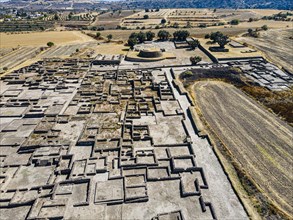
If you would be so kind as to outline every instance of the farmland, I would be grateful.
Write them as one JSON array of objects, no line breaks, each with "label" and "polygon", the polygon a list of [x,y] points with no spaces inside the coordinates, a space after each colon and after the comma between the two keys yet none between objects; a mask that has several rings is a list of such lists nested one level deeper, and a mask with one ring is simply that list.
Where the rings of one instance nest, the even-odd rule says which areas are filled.
[{"label": "farmland", "polygon": [[58,45],[60,44],[75,43],[82,43],[86,42],[93,41],[93,39],[77,31],[67,31],[59,32],[55,31],[53,32],[36,32],[28,33],[12,34],[0,33],[1,43],[1,48],[5,48],[21,46],[44,46],[48,43],[47,42],[51,41]]},{"label": "farmland", "polygon": [[264,193],[273,202],[275,206],[285,211],[288,215],[292,215],[292,207],[289,205],[292,204],[292,189],[290,186],[292,182],[292,176],[287,168],[292,166],[292,155],[293,151],[292,136],[293,129],[288,125],[266,110],[239,90],[231,85],[222,82],[208,81],[210,82],[201,81],[194,84],[195,99],[200,108],[204,118],[212,129],[229,151],[236,162],[240,164],[241,168],[256,182]]},{"label": "farmland", "polygon": [[292,72],[293,72],[293,62],[292,64],[293,58],[292,54],[293,48],[293,43],[291,38],[290,40],[290,35],[292,38],[293,30],[293,29],[281,30],[277,29],[275,30],[271,29],[273,30],[269,30],[266,32],[262,32],[259,38],[244,37],[240,37],[236,39],[243,42],[247,42],[247,43],[264,52],[267,57],[274,62],[282,66],[288,70]]}]

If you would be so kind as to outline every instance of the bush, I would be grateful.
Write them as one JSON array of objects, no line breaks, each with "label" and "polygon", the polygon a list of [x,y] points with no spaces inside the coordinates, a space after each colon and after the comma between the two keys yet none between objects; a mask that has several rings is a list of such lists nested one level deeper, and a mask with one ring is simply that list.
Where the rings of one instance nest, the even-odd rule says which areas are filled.
[{"label": "bush", "polygon": [[195,65],[203,59],[199,56],[194,56],[196,57],[190,57],[190,62],[191,60],[192,65]]},{"label": "bush", "polygon": [[175,31],[173,34],[174,40],[185,41],[187,38],[188,36],[189,38],[190,34],[188,31],[182,30],[178,30],[180,31]]},{"label": "bush", "polygon": [[143,18],[145,19],[149,19],[149,15],[144,15]]},{"label": "bush", "polygon": [[114,35],[111,34],[107,35],[108,42],[109,41],[111,41],[113,37],[113,36]]},{"label": "bush", "polygon": [[146,32],[146,37],[148,41],[152,41],[155,36],[155,33],[150,31]]},{"label": "bush", "polygon": [[173,25],[173,28],[179,28],[179,23],[175,22]]},{"label": "bush", "polygon": [[161,21],[161,24],[165,24],[167,21],[164,17]]},{"label": "bush", "polygon": [[208,26],[205,24],[199,24],[199,27],[202,28],[206,28]]},{"label": "bush", "polygon": [[231,20],[230,24],[233,25],[237,25],[241,22],[237,19],[232,19],[234,20]]},{"label": "bush", "polygon": [[157,35],[158,36],[160,40],[167,41],[169,39],[170,35],[170,33],[168,31],[164,30],[160,30]]},{"label": "bush", "polygon": [[129,38],[128,41],[128,47],[129,45],[132,50],[137,43],[138,43],[136,38]]},{"label": "bush", "polygon": [[54,46],[54,43],[53,42],[49,42],[48,41],[47,46],[50,47]]},{"label": "bush", "polygon": [[190,42],[189,44],[192,49],[198,48],[197,47],[201,44],[200,43],[197,39],[195,40]]},{"label": "bush", "polygon": [[191,71],[187,71],[182,74],[182,78],[188,78],[194,75],[193,74]]},{"label": "bush", "polygon": [[268,30],[268,26],[267,25],[263,25],[261,28],[262,30],[267,31]]},{"label": "bush", "polygon": [[211,38],[210,37],[210,34],[206,34],[204,38],[207,39]]}]

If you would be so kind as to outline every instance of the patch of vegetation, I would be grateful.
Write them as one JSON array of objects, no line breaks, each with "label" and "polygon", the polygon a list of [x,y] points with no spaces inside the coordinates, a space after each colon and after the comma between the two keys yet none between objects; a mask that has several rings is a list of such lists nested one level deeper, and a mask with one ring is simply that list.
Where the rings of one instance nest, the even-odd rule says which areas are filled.
[{"label": "patch of vegetation", "polygon": [[249,95],[272,111],[287,122],[293,127],[293,89],[281,91],[272,91],[260,86],[244,77],[240,69],[231,67],[218,67],[220,68],[206,69],[198,69],[190,70],[194,75],[187,74],[187,76],[185,72],[181,73],[180,78],[183,82],[183,86],[187,87],[191,85],[196,81],[208,79],[215,79],[231,83],[244,92]]},{"label": "patch of vegetation", "polygon": [[181,73],[180,77],[179,78],[184,81],[183,83],[185,87],[186,87],[192,84],[196,81],[204,79],[220,79],[229,82],[231,82],[236,85],[240,86],[245,84],[241,79],[240,70],[235,68],[229,67],[216,67],[218,68],[208,69],[196,69],[190,70],[193,74],[194,75],[188,77],[188,80],[186,77],[185,72]]},{"label": "patch of vegetation", "polygon": [[158,37],[161,41],[165,41],[169,40],[170,35],[171,36],[169,32],[165,30],[160,30],[157,35]]},{"label": "patch of vegetation", "polygon": [[53,42],[49,42],[48,41],[47,46],[50,47],[54,46],[54,43]]},{"label": "patch of vegetation", "polygon": [[237,19],[234,19],[230,21],[230,24],[233,25],[237,25],[241,22]]},{"label": "patch of vegetation", "polygon": [[187,38],[188,36],[189,38],[190,34],[188,31],[184,30],[178,30],[180,31],[175,31],[173,34],[174,40],[177,41],[185,41]]},{"label": "patch of vegetation", "polygon": [[273,16],[265,16],[261,18],[264,20],[268,20],[283,21],[292,21],[291,17],[290,19],[289,16],[293,16],[293,13],[289,12],[280,12],[280,13],[272,15]]},{"label": "patch of vegetation", "polygon": [[228,36],[223,34],[222,32],[218,31],[217,32],[213,32],[210,34],[210,38],[212,41],[212,43],[216,43],[219,44],[220,48],[225,48],[225,45],[229,43],[229,38]]},{"label": "patch of vegetation", "polygon": [[203,59],[199,56],[194,56],[196,57],[190,57],[190,62],[191,60],[192,65],[195,65],[201,61]]},{"label": "patch of vegetation", "polygon": [[293,125],[293,91],[292,89],[283,91],[271,91],[259,86],[252,86],[247,85],[240,87],[244,92],[250,95],[256,99],[286,121],[292,125]]}]

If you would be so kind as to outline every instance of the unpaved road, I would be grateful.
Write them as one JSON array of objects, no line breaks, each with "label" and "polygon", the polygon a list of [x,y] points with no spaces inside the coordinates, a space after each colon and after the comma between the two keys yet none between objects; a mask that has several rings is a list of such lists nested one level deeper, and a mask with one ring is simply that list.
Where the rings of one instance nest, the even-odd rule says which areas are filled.
[{"label": "unpaved road", "polygon": [[261,32],[260,38],[245,37],[241,37],[236,39],[242,42],[246,42],[251,45],[264,52],[268,58],[274,62],[275,63],[282,66],[287,69],[291,72],[293,73],[293,57],[292,53],[293,49],[293,39],[289,38],[293,36],[293,29],[289,29],[283,30],[278,29],[276,30],[272,29],[267,31]]},{"label": "unpaved road", "polygon": [[266,110],[261,106],[242,92],[233,86],[222,82],[210,81],[202,81],[196,83],[194,88],[195,92],[196,100],[205,118],[210,126],[232,153],[233,157],[239,162],[247,173],[251,176],[264,192],[269,197],[282,209],[292,216],[293,212],[292,206],[293,202],[292,194],[293,170],[293,129],[274,115]]}]

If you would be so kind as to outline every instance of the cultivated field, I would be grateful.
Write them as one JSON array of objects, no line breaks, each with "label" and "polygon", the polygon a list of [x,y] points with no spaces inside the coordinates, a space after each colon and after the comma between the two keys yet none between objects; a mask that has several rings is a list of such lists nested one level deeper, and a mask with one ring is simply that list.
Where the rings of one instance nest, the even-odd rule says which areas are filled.
[{"label": "cultivated field", "polygon": [[67,31],[59,32],[55,31],[49,32],[34,32],[30,33],[12,34],[0,33],[1,43],[1,48],[5,48],[21,46],[46,46],[47,42],[51,41],[58,45],[72,43],[82,43],[91,41],[95,41],[93,39],[86,35],[85,35],[78,31]]},{"label": "cultivated field", "polygon": [[282,30],[276,29],[278,30],[269,30],[265,32],[261,32],[261,33],[259,38],[243,37],[237,38],[237,40],[244,42],[246,42],[251,45],[264,52],[269,59],[273,61],[273,62],[282,66],[291,72],[293,72],[293,57],[292,53],[293,49],[293,39],[289,38],[293,36],[293,29]]},{"label": "cultivated field", "polygon": [[291,205],[293,201],[292,196],[292,185],[293,177],[290,171],[292,167],[293,151],[292,135],[293,129],[288,125],[266,110],[239,90],[233,86],[222,82],[210,81],[202,81],[196,83],[194,87],[196,101],[200,108],[205,119],[211,128],[221,140],[231,153],[233,157],[241,166],[249,176],[253,179],[276,206],[280,208],[291,216],[293,212]]},{"label": "cultivated field", "polygon": [[133,14],[135,13],[131,10],[124,10],[120,13],[119,11],[112,13],[114,12],[110,12],[102,14],[96,17],[96,19],[93,23],[92,26],[101,26],[107,28],[105,29],[111,28],[109,29],[114,29],[122,22],[124,18]]},{"label": "cultivated field", "polygon": [[0,57],[0,62],[1,68],[5,68],[5,67],[9,69],[14,67],[20,64],[25,61],[34,57],[39,53],[40,53],[40,48],[38,47],[22,47],[15,50]]}]

